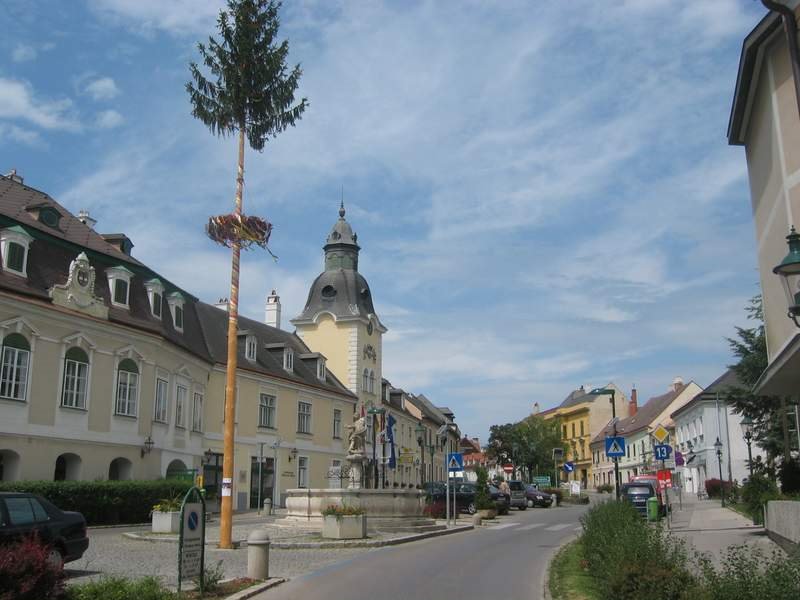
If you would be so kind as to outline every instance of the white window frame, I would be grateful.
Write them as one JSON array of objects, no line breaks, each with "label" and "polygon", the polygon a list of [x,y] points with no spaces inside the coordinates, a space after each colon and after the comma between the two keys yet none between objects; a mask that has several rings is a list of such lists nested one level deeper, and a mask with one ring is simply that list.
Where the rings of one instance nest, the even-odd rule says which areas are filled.
[{"label": "white window frame", "polygon": [[[166,424],[169,422],[169,379],[167,375],[160,373],[157,374],[154,392],[154,412],[153,421]],[[163,390],[163,398],[160,398],[159,390]],[[163,383],[163,386],[158,385]]]},{"label": "white window frame", "polygon": [[194,390],[192,398],[192,426],[191,430],[194,432],[203,432],[203,413],[204,395],[202,391]]},{"label": "white window frame", "polygon": [[[173,323],[175,330],[182,333],[184,331],[185,323],[185,300],[182,294],[178,292],[170,293],[167,298],[168,305],[169,305]],[[180,326],[176,320],[177,309],[180,309],[181,319]]]},{"label": "white window frame", "polygon": [[[190,387],[188,383],[182,380],[176,381],[175,390],[175,427],[185,429],[186,427],[186,416],[188,408],[189,394]],[[184,392],[183,397],[181,397],[181,390]]]},{"label": "white window frame", "polygon": [[[18,275],[22,277],[27,277],[27,264],[29,253],[29,247],[34,238],[27,233],[21,226],[15,226],[4,229],[0,231],[0,251],[2,254],[2,263],[4,271],[10,273]],[[15,243],[23,247],[23,264],[21,272],[8,266],[9,252],[9,243]]]},{"label": "white window frame", "polygon": [[308,488],[309,460],[309,456],[297,456],[297,476],[298,488]]},{"label": "white window frame", "polygon": [[[5,390],[8,386],[16,389],[17,395],[10,395],[2,394],[0,398],[17,401],[26,402],[29,383],[32,360],[32,347],[31,340],[24,336],[30,348],[27,350],[14,347],[6,346],[3,338],[2,351],[0,358],[0,390]],[[10,377],[6,379],[6,359],[7,353],[12,357],[12,364],[9,365],[10,369]],[[17,381],[16,373],[24,368],[24,377]],[[24,366],[19,364],[19,360],[20,356],[25,356],[25,362]],[[4,383],[8,380],[8,384]]]},{"label": "white window frame", "polygon": [[[134,273],[122,266],[116,266],[106,269],[106,273],[109,285],[110,297],[110,302],[112,306],[128,309],[130,308],[131,279]],[[126,296],[124,304],[116,300],[116,281],[124,281],[126,284]]]},{"label": "white window frame", "polygon": [[[116,369],[116,378],[114,409],[114,414],[118,416],[137,417],[138,413],[138,405],[140,386],[141,367],[137,364],[137,373],[120,370],[120,363],[126,359],[121,359],[117,362]],[[123,399],[121,393],[124,384],[126,392]],[[130,393],[132,388],[133,394]]]},{"label": "white window frame", "polygon": [[257,339],[255,335],[247,335],[245,341],[245,353],[246,359],[252,362],[256,361],[257,357],[257,353],[258,343]]},{"label": "white window frame", "polygon": [[[271,393],[261,392],[259,396],[258,415],[258,427],[273,429],[276,429],[277,417],[277,396]],[[271,404],[268,400],[265,403],[265,399],[271,399]],[[263,415],[265,418],[261,419]]]},{"label": "white window frame", "polygon": [[[71,346],[67,352],[73,348],[78,348],[87,355],[87,362],[82,362],[73,360],[66,357],[66,351],[63,360],[63,367],[60,404],[62,407],[81,410],[87,410],[90,378],[91,357],[87,351],[79,346]],[[74,388],[69,390],[67,384],[68,378],[72,379],[74,384]],[[85,366],[83,375],[79,373],[81,365]],[[79,383],[83,381],[82,395]],[[69,372],[71,366],[74,366],[74,373]],[[68,402],[68,397],[71,397],[72,402]]]},{"label": "white window frame", "polygon": [[288,347],[284,349],[283,356],[283,368],[288,372],[292,372],[294,364],[294,350]]},{"label": "white window frame", "polygon": [[[144,284],[147,291],[152,316],[158,319],[161,319],[163,315],[164,301],[164,287],[161,281],[157,279],[151,279]],[[160,299],[159,308],[158,313],[156,310],[155,299],[157,295]]]},{"label": "white window frame", "polygon": [[[297,420],[297,433],[308,434],[312,434],[312,409],[313,411],[312,403],[300,400],[298,401]],[[307,411],[303,408],[308,407]]]},{"label": "white window frame", "polygon": [[333,439],[341,439],[342,435],[342,410],[334,407],[333,414]]},{"label": "white window frame", "polygon": [[319,357],[317,360],[317,377],[319,380],[324,382],[326,379],[326,361],[324,357]]}]

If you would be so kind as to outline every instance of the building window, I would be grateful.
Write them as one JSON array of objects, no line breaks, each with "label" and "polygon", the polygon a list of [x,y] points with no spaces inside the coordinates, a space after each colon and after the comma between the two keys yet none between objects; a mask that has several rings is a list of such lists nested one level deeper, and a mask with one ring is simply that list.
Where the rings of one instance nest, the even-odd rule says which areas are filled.
[{"label": "building window", "polygon": [[370,392],[369,391],[369,370],[365,368],[363,372],[363,380],[362,384],[363,390],[366,393]]},{"label": "building window", "polygon": [[369,389],[370,393],[374,394],[376,389],[375,384],[375,377],[374,370],[370,370],[369,375]]},{"label": "building window", "polygon": [[311,434],[311,412],[312,404],[304,402],[298,402],[298,426],[297,431],[300,433],[304,433]]},{"label": "building window", "polygon": [[88,379],[89,359],[87,354],[80,348],[74,347],[68,350],[65,355],[64,372],[61,404],[65,407],[82,409],[86,409],[86,402],[88,386]]},{"label": "building window", "polygon": [[25,401],[27,388],[27,378],[30,361],[30,346],[26,338],[20,334],[15,333],[7,335],[3,340],[2,361],[0,376],[0,397],[10,399]]},{"label": "building window", "polygon": [[184,325],[184,310],[185,298],[178,292],[174,292],[167,297],[167,299],[173,320],[173,325],[176,330],[183,333]]},{"label": "building window", "polygon": [[585,435],[584,428],[584,423],[582,420],[580,423],[580,435],[583,436]]},{"label": "building window", "polygon": [[562,427],[562,439],[567,439],[567,427],[568,426],[564,425]]},{"label": "building window", "polygon": [[341,423],[342,412],[338,409],[334,409],[333,414],[333,438],[337,439],[341,439],[341,429],[342,421]]},{"label": "building window", "polygon": [[178,384],[176,387],[176,416],[175,423],[176,427],[186,428],[185,419],[186,405],[188,394],[188,389],[186,386]]},{"label": "building window", "polygon": [[259,427],[275,428],[276,396],[261,393],[260,396],[259,412],[258,423]]},{"label": "building window", "polygon": [[246,359],[250,361],[255,361],[257,357],[257,338],[251,334],[246,337],[245,349]]},{"label": "building window", "polygon": [[3,266],[4,270],[25,277],[27,276],[27,261],[29,246],[33,239],[21,226],[14,226],[0,231],[0,252],[2,252]]},{"label": "building window", "polygon": [[308,458],[302,456],[298,458],[298,488],[307,488],[308,484]]},{"label": "building window", "polygon": [[574,421],[571,425],[571,428],[572,438],[575,438],[576,436],[576,430]]},{"label": "building window", "polygon": [[106,272],[109,283],[109,287],[111,294],[111,301],[112,305],[124,308],[129,308],[129,295],[130,283],[133,273],[123,266],[118,266],[107,269]]},{"label": "building window", "polygon": [[291,372],[293,371],[294,359],[294,352],[292,348],[285,348],[283,355],[283,367],[285,371]]},{"label": "building window", "polygon": [[162,315],[163,297],[164,286],[157,278],[144,283],[148,294],[152,315],[156,318],[161,319]]},{"label": "building window", "polygon": [[192,430],[198,432],[202,432],[203,414],[203,394],[195,392],[193,396],[192,426]]},{"label": "building window", "polygon": [[317,360],[317,378],[321,381],[325,381],[326,377],[326,366],[325,359],[320,356]]},{"label": "building window", "polygon": [[163,423],[167,423],[168,419],[168,381],[161,378],[157,378],[156,383],[154,414],[154,420]]},{"label": "building window", "polygon": [[116,414],[126,416],[131,416],[135,417],[137,413],[137,405],[138,383],[139,373],[135,362],[130,359],[124,359],[119,364],[117,375]]}]

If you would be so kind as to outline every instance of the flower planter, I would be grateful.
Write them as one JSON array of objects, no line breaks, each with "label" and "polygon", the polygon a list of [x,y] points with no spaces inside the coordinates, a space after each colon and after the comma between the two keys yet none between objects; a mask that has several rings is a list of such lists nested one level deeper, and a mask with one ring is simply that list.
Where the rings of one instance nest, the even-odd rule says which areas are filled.
[{"label": "flower planter", "polygon": [[180,527],[180,511],[160,512],[162,511],[153,511],[152,516],[152,532],[157,533],[179,533]]},{"label": "flower planter", "polygon": [[361,539],[366,537],[367,533],[367,525],[366,514],[360,515],[326,515],[323,522],[322,537],[332,539]]},{"label": "flower planter", "polygon": [[494,508],[486,509],[478,510],[477,514],[480,515],[481,519],[485,519],[488,520],[496,518],[497,514],[497,510]]}]

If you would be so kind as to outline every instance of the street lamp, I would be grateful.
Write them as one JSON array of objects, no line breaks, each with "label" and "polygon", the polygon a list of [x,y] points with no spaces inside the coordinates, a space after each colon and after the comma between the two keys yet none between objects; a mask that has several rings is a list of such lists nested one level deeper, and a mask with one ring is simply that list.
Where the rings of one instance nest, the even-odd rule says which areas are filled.
[{"label": "street lamp", "polygon": [[748,452],[748,460],[749,474],[751,478],[753,474],[751,446],[753,434],[753,421],[748,417],[746,415],[740,424],[747,446]]},{"label": "street lamp", "polygon": [[426,429],[421,422],[416,426],[415,431],[417,442],[421,450],[421,460],[420,483],[423,488],[425,484],[425,465],[424,461],[425,447],[425,439]]},{"label": "street lamp", "polygon": [[154,442],[151,436],[148,435],[144,441],[143,446],[140,450],[140,456],[143,458],[145,455],[150,453],[155,443]]},{"label": "street lamp", "polygon": [[[595,388],[588,392],[589,395],[610,395],[610,401],[612,410],[613,432],[615,436],[617,435],[616,424],[615,393],[615,388]],[[613,457],[615,486],[615,495],[617,500],[620,500],[619,479],[619,468],[618,457]]]},{"label": "street lamp", "polygon": [[721,501],[721,506],[724,507],[725,503],[724,493],[725,493],[722,476],[722,449],[723,445],[718,436],[714,444],[714,446],[718,461],[720,485]]},{"label": "street lamp", "polygon": [[778,274],[781,279],[788,304],[788,316],[799,328],[798,317],[800,314],[800,234],[797,233],[793,225],[786,239],[789,247],[789,251],[780,264],[773,268],[773,273]]}]

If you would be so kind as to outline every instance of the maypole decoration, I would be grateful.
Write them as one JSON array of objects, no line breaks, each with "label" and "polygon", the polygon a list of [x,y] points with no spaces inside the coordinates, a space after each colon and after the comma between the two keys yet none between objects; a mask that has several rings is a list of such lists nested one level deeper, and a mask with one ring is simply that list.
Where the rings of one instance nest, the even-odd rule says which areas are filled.
[{"label": "maypole decoration", "polygon": [[210,217],[206,229],[208,237],[215,242],[227,248],[232,248],[235,242],[239,243],[240,248],[247,250],[256,245],[268,251],[273,258],[277,259],[268,246],[269,240],[273,226],[266,220],[256,216],[245,216],[234,213]]}]

